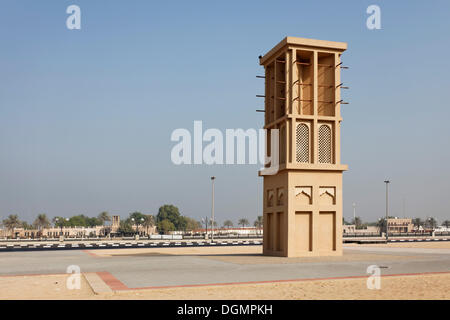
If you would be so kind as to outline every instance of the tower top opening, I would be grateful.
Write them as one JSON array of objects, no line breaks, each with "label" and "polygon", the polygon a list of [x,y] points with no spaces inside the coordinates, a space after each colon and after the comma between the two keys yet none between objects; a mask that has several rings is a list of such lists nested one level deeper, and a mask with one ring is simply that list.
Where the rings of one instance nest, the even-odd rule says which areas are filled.
[{"label": "tower top opening", "polygon": [[310,50],[317,50],[319,51],[324,50],[336,52],[344,52],[347,48],[347,43],[313,39],[294,37],[286,37],[263,56],[260,59],[260,65],[264,65],[275,55],[282,51],[285,47],[289,46],[301,48],[308,48]]}]

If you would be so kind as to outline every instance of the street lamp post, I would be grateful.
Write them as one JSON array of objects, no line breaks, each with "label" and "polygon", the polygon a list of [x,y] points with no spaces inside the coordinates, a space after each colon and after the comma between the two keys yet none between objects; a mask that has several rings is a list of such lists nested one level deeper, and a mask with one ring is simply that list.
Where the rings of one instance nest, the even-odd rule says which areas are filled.
[{"label": "street lamp post", "polygon": [[211,242],[215,241],[214,240],[214,206],[214,183],[215,177],[213,176],[211,177],[212,185],[212,205],[211,222]]},{"label": "street lamp post", "polygon": [[356,229],[356,203],[353,203],[353,213],[354,219],[353,221],[355,225],[355,231]]},{"label": "street lamp post", "polygon": [[[139,235],[139,225],[144,223],[144,218],[139,219],[131,218],[132,221],[135,222],[136,230],[136,235]],[[141,223],[138,222],[140,221]]]},{"label": "street lamp post", "polygon": [[389,180],[385,180],[384,182],[386,185],[386,222],[385,220],[386,226],[386,243],[388,240],[388,186],[390,182]]},{"label": "street lamp post", "polygon": [[205,235],[207,236],[208,219],[208,217],[204,217],[206,218],[202,218],[202,222],[206,223],[205,224]]}]

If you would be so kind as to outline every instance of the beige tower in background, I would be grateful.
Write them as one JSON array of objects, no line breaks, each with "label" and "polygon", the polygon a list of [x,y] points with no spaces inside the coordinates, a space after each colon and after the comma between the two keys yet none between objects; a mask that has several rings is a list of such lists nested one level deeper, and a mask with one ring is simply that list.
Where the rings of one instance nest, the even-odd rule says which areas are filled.
[{"label": "beige tower in background", "polygon": [[347,48],[347,43],[288,37],[278,44],[260,59],[260,63],[265,69],[265,129],[268,129],[267,153],[271,156],[270,129],[279,129],[279,171],[273,175],[260,174],[264,176],[263,206],[264,216],[264,254],[290,257],[342,255],[342,173],[348,167],[340,163],[340,124],[342,120],[340,112],[341,100],[340,91],[343,86],[340,79],[340,72],[342,68],[341,55]]}]

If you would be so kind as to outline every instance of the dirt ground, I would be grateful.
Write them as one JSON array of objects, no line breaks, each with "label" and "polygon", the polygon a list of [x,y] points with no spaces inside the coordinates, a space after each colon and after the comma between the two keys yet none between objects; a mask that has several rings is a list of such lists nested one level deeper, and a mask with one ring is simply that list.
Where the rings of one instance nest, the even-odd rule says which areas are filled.
[{"label": "dirt ground", "polygon": [[110,294],[95,295],[86,280],[81,276],[81,288],[77,290],[68,290],[65,285],[68,275],[26,276],[0,277],[0,299],[49,299],[53,300],[78,299],[84,300],[99,299],[103,300],[118,299],[148,299],[161,300],[180,299],[184,300],[211,299],[228,300],[249,299],[254,300],[277,299],[283,300],[294,299],[330,299],[334,300],[375,299],[450,299],[450,273],[413,276],[396,276],[382,277],[380,290],[368,290],[366,284],[367,278],[342,279],[334,280],[314,280],[272,283],[194,287],[121,291]]}]

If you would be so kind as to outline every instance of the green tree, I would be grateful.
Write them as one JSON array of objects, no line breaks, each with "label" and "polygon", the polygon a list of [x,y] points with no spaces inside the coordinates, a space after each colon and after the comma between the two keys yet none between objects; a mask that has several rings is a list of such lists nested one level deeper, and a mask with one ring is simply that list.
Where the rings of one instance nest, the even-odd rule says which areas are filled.
[{"label": "green tree", "polygon": [[256,220],[254,222],[254,226],[258,228],[261,228],[263,225],[263,216],[258,216]]},{"label": "green tree", "polygon": [[233,226],[233,222],[231,220],[228,220],[224,221],[223,225],[224,227],[229,228]]},{"label": "green tree", "polygon": [[54,227],[60,227],[58,228],[65,227],[70,227],[71,225],[68,218],[60,217],[61,216],[57,216],[53,218],[52,221],[54,225]]},{"label": "green tree", "polygon": [[240,226],[244,227],[246,226],[249,225],[249,221],[245,218],[243,218],[238,221],[238,225],[242,225]]},{"label": "green tree", "polygon": [[153,227],[155,224],[155,219],[153,215],[145,215],[145,219],[143,223],[143,227],[146,228],[146,233],[149,234],[149,228]]},{"label": "green tree", "polygon": [[157,224],[158,231],[161,233],[167,234],[169,231],[173,231],[175,230],[175,226],[174,225],[170,220],[166,219],[159,221]]},{"label": "green tree", "polygon": [[435,229],[437,225],[437,221],[432,217],[431,217],[426,220],[426,226],[431,229]]},{"label": "green tree", "polygon": [[386,219],[384,218],[380,218],[378,221],[376,226],[378,227],[380,234],[384,232],[386,232]]},{"label": "green tree", "polygon": [[31,224],[29,224],[25,221],[22,221],[22,223],[21,227],[27,230],[35,229],[33,228],[35,227]]},{"label": "green tree", "polygon": [[263,216],[258,216],[256,220],[254,222],[254,227],[257,228],[257,232],[261,231],[260,230],[263,226]]},{"label": "green tree", "polygon": [[135,225],[135,229],[136,233],[139,233],[139,226],[144,224],[145,220],[146,220],[146,216],[140,212],[136,212],[138,211],[134,212],[129,215],[129,219],[130,219],[132,224]]},{"label": "green tree", "polygon": [[47,228],[51,225],[50,221],[49,220],[46,215],[47,214],[39,214],[33,223],[33,226],[37,229],[38,229],[39,234],[41,235],[42,231],[42,229]]},{"label": "green tree", "polygon": [[97,217],[85,217],[86,221],[86,226],[91,227],[99,226],[103,225],[103,221]]},{"label": "green tree", "polygon": [[185,220],[186,224],[185,231],[190,231],[201,228],[201,223],[198,221],[192,218],[188,217],[183,217]]},{"label": "green tree", "polygon": [[[78,215],[70,217],[66,224],[64,221],[63,223],[65,224],[62,226],[79,227],[87,227],[87,220],[85,216],[83,215]],[[60,222],[61,224],[61,221]]]},{"label": "green tree", "polygon": [[447,229],[450,225],[450,220],[445,220],[444,222],[443,220],[442,226],[445,226]]},{"label": "green tree", "polygon": [[164,220],[169,220],[173,225],[175,229],[179,230],[183,230],[184,224],[185,222],[180,213],[178,208],[176,206],[170,205],[164,205],[159,208],[158,213],[156,217],[156,222],[158,223]]},{"label": "green tree", "polygon": [[127,220],[120,221],[119,227],[117,231],[121,234],[127,234],[134,233],[134,228],[133,230],[131,222],[129,219],[125,219]]},{"label": "green tree", "polygon": [[363,224],[361,218],[359,217],[355,217],[355,220],[354,218],[352,222],[355,226],[355,229],[361,229],[363,228]]},{"label": "green tree", "polygon": [[7,232],[11,232],[11,235],[14,236],[14,234],[13,233],[15,228],[18,228],[22,226],[22,222],[19,220],[18,215],[10,215],[5,219],[4,218],[3,223],[4,227],[9,231]]},{"label": "green tree", "polygon": [[187,229],[187,217],[181,216],[180,217],[178,220],[178,224],[176,226],[174,223],[175,230],[186,231]]},{"label": "green tree", "polygon": [[111,221],[111,218],[108,212],[104,211],[100,213],[97,218],[101,221],[103,226],[104,226],[107,221]]},{"label": "green tree", "polygon": [[420,227],[423,227],[423,220],[422,222],[421,218],[414,218],[412,221],[413,225],[415,226],[418,231]]}]

